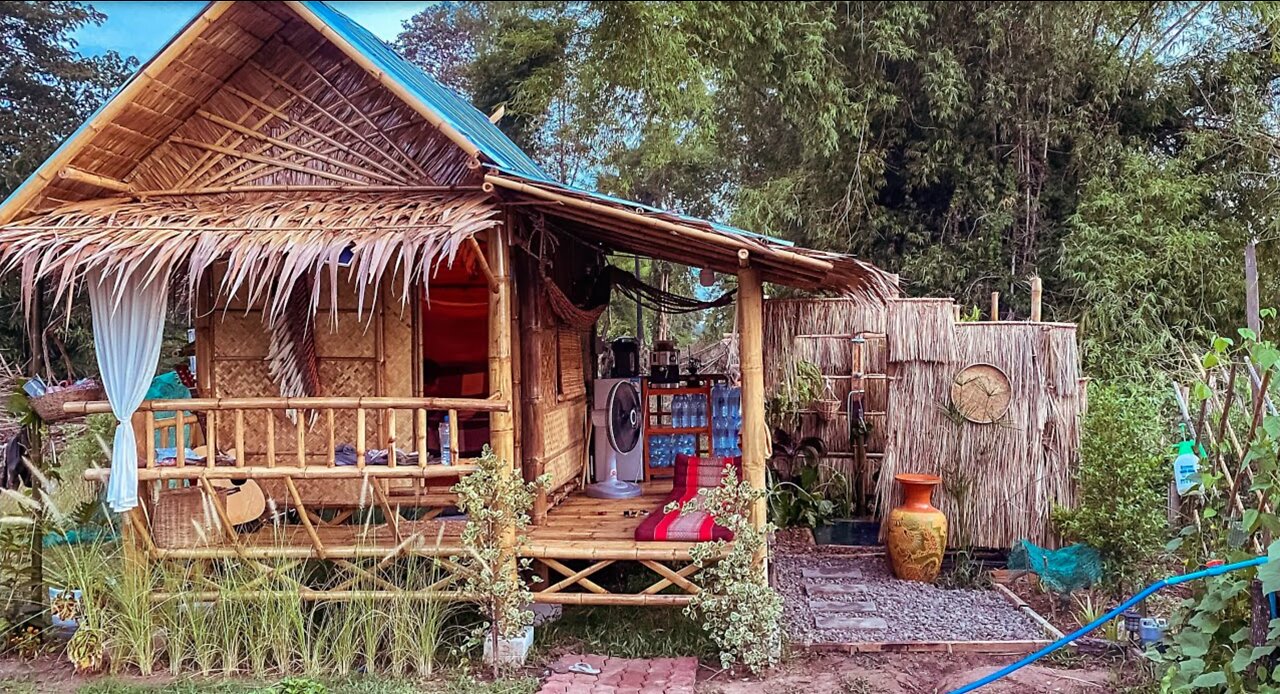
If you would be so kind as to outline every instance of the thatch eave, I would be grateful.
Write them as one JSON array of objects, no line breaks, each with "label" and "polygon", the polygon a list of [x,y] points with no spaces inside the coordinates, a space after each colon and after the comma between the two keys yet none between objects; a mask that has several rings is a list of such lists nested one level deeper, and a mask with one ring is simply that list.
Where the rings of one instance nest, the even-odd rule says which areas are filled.
[{"label": "thatch eave", "polygon": [[417,193],[239,194],[159,197],[141,201],[119,198],[71,205],[0,226],[0,272],[22,272],[25,304],[38,280],[51,281],[56,303],[69,301],[77,284],[90,277],[122,284],[185,277],[191,294],[214,262],[227,263],[216,293],[263,303],[267,320],[275,321],[284,310],[290,293],[299,280],[310,279],[313,311],[327,302],[319,293],[324,275],[334,280],[347,273],[361,292],[376,290],[385,275],[399,277],[401,296],[408,298],[415,283],[426,284],[437,266],[452,264],[466,240],[501,223],[500,211],[488,195],[477,193],[421,192]]}]

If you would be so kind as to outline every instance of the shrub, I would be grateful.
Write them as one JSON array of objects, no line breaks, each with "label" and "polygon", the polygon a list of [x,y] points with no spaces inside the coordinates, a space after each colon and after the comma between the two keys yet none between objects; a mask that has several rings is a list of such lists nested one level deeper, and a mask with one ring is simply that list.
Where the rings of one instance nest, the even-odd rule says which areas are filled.
[{"label": "shrub", "polygon": [[704,629],[720,650],[721,664],[726,669],[739,661],[756,674],[778,662],[781,656],[782,630],[782,597],[762,578],[759,559],[767,550],[767,536],[774,528],[768,524],[763,530],[755,529],[750,520],[751,509],[766,493],[739,479],[727,466],[720,486],[702,490],[682,507],[682,513],[708,512],[718,524],[734,533],[734,542],[718,540],[696,544],[690,552],[694,562],[703,569],[704,590],[694,595],[685,613],[701,622]]},{"label": "shrub", "polygon": [[1078,506],[1073,509],[1056,509],[1055,521],[1065,540],[1082,542],[1097,549],[1104,559],[1104,578],[1113,588],[1126,588],[1149,577],[1156,565],[1150,559],[1161,552],[1167,536],[1166,500],[1169,468],[1165,458],[1168,448],[1161,410],[1166,401],[1153,386],[1130,382],[1093,383],[1088,391],[1089,407],[1084,419],[1078,474]]}]

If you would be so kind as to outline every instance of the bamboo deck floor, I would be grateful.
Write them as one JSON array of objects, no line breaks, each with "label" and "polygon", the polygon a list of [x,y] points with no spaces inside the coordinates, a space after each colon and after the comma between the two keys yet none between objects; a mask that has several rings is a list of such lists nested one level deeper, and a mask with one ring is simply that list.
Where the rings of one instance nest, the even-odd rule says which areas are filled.
[{"label": "bamboo deck floor", "polygon": [[[671,488],[671,481],[646,482],[642,496],[624,500],[592,499],[579,492],[563,500],[550,510],[542,523],[528,528],[521,556],[570,560],[689,560],[688,551],[695,543],[675,542],[637,542],[634,538],[635,529],[649,513],[659,508]],[[383,556],[397,548],[424,555],[447,556],[459,553],[462,522],[433,520],[419,521],[401,520],[396,528],[388,524],[362,525],[351,523],[336,525],[313,524],[311,528],[295,523],[280,526],[266,525],[254,531],[237,534],[235,546],[222,542],[218,547],[200,547],[158,550],[164,558],[209,558],[213,555],[297,558],[343,558]]]}]

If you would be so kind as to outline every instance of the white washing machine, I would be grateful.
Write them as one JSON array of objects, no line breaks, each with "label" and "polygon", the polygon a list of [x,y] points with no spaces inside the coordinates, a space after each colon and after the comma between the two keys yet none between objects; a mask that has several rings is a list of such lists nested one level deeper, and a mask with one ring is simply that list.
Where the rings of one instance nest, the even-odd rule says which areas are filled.
[{"label": "white washing machine", "polygon": [[617,479],[632,482],[642,481],[644,476],[643,443],[644,422],[645,418],[644,404],[640,402],[640,378],[601,378],[594,381],[592,408],[594,477],[597,482],[610,479],[611,463],[616,461]]}]

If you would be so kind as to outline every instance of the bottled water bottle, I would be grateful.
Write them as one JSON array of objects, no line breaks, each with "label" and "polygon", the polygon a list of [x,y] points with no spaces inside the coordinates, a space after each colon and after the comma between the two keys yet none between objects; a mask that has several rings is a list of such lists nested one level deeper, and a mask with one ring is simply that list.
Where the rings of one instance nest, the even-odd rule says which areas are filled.
[{"label": "bottled water bottle", "polygon": [[682,428],[687,426],[687,408],[684,396],[673,396],[672,403],[672,426],[676,428]]},{"label": "bottled water bottle", "polygon": [[650,446],[649,450],[650,460],[651,467],[665,467],[665,462],[667,450],[666,439],[668,438],[664,435],[658,435],[650,437]]},{"label": "bottled water bottle", "polygon": [[440,450],[441,451],[440,458],[441,464],[446,466],[451,465],[451,459],[452,455],[451,448],[451,435],[449,415],[446,414],[439,426]]}]

